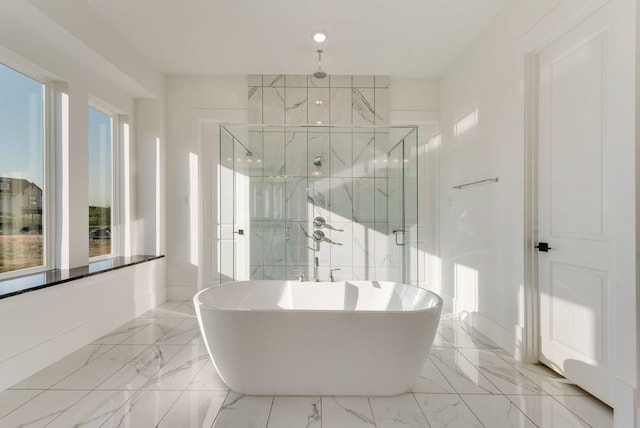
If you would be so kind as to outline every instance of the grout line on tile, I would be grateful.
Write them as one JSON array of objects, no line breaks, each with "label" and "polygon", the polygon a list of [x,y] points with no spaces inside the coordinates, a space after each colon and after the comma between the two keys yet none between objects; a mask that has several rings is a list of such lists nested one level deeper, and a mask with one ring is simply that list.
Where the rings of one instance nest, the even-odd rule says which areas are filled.
[{"label": "grout line on tile", "polygon": [[414,392],[412,391],[410,391],[411,394],[414,399],[415,402],[428,425],[429,428],[431,428],[431,425],[428,418],[417,399]]},{"label": "grout line on tile", "polygon": [[[458,393],[456,389],[453,385],[438,366],[431,358],[430,353],[426,356],[428,360],[431,364],[448,384],[454,392],[453,393],[459,394]],[[451,392],[445,392],[450,394]]]},{"label": "grout line on tile", "polygon": [[375,416],[371,402],[370,398],[372,397],[368,396],[367,397],[367,402],[368,402],[371,413],[372,419],[374,423],[374,427],[378,428],[377,427],[377,423],[375,417]]},{"label": "grout line on tile", "polygon": [[275,401],[275,396],[272,396],[272,400],[267,419],[265,426],[265,428],[267,428],[269,424],[271,415]]},{"label": "grout line on tile", "polygon": [[552,400],[553,399],[566,409],[577,417],[578,417],[580,421],[584,422],[587,426],[592,427],[594,426],[582,416],[567,406],[562,402],[555,396],[551,395]]}]

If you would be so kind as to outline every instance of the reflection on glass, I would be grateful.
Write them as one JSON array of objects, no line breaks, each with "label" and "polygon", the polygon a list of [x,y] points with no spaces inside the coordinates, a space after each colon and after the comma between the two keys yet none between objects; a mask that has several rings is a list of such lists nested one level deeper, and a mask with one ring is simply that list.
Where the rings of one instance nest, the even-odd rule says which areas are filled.
[{"label": "reflection on glass", "polygon": [[93,273],[98,272],[105,270],[110,269],[114,266],[114,261],[112,260],[101,260],[103,261],[93,262],[89,264],[89,273]]},{"label": "reflection on glass", "polygon": [[88,137],[89,149],[89,256],[93,257],[111,254],[111,247],[112,219],[111,215],[112,197],[112,120],[110,116],[93,108],[89,108],[89,133]]},{"label": "reflection on glass", "polygon": [[43,225],[43,217],[47,208],[43,206],[44,178],[43,158],[44,134],[43,127],[44,85],[14,70],[0,64],[0,273],[4,273],[43,265],[45,231]]},{"label": "reflection on glass", "polygon": [[[267,126],[223,125],[220,130],[219,198],[218,202],[219,248],[219,272],[222,282],[243,279],[297,279],[302,271],[308,280],[313,278],[315,258],[319,259],[319,275],[321,280],[328,280],[330,268],[341,268],[334,273],[336,281],[356,279],[417,283],[419,254],[413,249],[417,244],[417,194],[417,128],[410,126],[389,127]],[[325,223],[314,222],[320,216]],[[243,235],[236,233],[240,228],[244,231]],[[314,240],[321,233],[325,236]]]}]

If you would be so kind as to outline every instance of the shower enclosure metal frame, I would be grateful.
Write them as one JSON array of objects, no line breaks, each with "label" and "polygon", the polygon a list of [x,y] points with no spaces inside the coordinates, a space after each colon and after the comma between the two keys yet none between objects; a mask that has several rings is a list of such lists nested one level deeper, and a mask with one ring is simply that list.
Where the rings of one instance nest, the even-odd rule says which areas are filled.
[{"label": "shower enclosure metal frame", "polygon": [[[254,279],[300,279],[313,280],[314,275],[325,281],[332,275],[337,280],[355,279],[418,283],[418,136],[416,126],[336,126],[238,125],[220,125],[220,161],[218,167],[218,267],[220,282]],[[319,266],[317,272],[314,267],[317,258]]]}]

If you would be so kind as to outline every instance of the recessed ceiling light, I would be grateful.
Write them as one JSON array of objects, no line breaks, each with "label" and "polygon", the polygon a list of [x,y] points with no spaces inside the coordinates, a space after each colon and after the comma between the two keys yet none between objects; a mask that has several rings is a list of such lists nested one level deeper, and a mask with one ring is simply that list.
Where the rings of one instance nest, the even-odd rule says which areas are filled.
[{"label": "recessed ceiling light", "polygon": [[318,125],[320,125],[324,122],[320,121],[316,121],[317,126]]},{"label": "recessed ceiling light", "polygon": [[317,100],[315,100],[315,104],[318,105],[318,106],[323,104],[323,101],[319,99]]},{"label": "recessed ceiling light", "polygon": [[327,36],[325,32],[321,30],[317,30],[312,33],[313,40],[318,43],[322,43],[326,40]]}]

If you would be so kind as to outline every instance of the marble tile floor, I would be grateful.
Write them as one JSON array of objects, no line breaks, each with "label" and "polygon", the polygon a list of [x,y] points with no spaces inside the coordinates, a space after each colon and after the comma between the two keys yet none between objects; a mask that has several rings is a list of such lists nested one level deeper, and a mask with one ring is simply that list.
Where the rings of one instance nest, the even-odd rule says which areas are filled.
[{"label": "marble tile floor", "polygon": [[518,363],[486,338],[449,316],[443,316],[430,357],[411,391],[395,397],[318,397],[244,396],[229,391],[216,373],[202,342],[191,302],[167,302],[8,389],[0,393],[0,427],[130,427],[135,428],[158,427],[273,428],[309,427],[326,428],[457,427],[466,428],[537,427],[554,428],[591,427],[604,428],[613,426],[612,410],[574,385],[542,366]]}]

